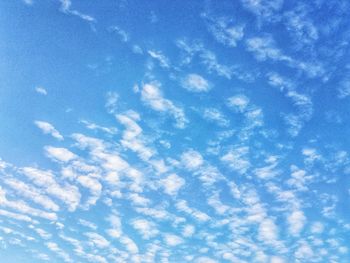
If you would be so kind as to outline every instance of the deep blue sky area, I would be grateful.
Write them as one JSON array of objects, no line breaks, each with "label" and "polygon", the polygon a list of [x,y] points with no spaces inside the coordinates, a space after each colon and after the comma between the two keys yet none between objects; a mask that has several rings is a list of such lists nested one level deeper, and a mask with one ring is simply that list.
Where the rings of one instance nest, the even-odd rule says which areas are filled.
[{"label": "deep blue sky area", "polygon": [[349,61],[350,22],[348,14],[350,3],[345,0],[289,1],[285,0],[189,1],[89,0],[13,0],[0,3],[0,263],[66,262],[215,263],[271,263],[350,262],[350,150],[350,66]]}]

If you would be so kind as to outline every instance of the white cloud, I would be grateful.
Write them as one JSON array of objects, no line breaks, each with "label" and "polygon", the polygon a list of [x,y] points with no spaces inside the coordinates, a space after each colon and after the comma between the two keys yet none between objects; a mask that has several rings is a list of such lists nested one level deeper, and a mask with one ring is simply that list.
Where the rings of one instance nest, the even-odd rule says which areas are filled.
[{"label": "white cloud", "polygon": [[35,91],[40,94],[43,95],[47,95],[48,94],[46,89],[42,87],[39,86],[35,88]]},{"label": "white cloud", "polygon": [[164,190],[165,193],[172,196],[176,196],[180,188],[185,185],[185,180],[177,175],[176,174],[172,174],[168,176],[160,181],[162,186],[163,186]]},{"label": "white cloud", "polygon": [[81,120],[81,124],[82,122],[86,127],[87,128],[91,130],[97,130],[102,131],[104,132],[112,135],[117,134],[118,131],[117,128],[113,127],[105,127],[89,121],[85,120]]},{"label": "white cloud", "polygon": [[111,243],[107,240],[101,235],[97,233],[93,232],[86,232],[88,233],[84,233],[89,239],[89,240],[92,244],[98,248],[107,248],[110,244]]},{"label": "white cloud", "polygon": [[170,66],[170,64],[168,58],[159,51],[149,50],[148,53],[151,57],[159,61],[160,66],[164,68],[169,68]]},{"label": "white cloud", "polygon": [[128,42],[129,40],[129,36],[126,31],[117,26],[113,26],[109,28],[110,30],[110,31],[114,32],[119,36],[121,41],[124,42]]},{"label": "white cloud", "polygon": [[4,180],[4,183],[8,185],[22,196],[27,198],[40,205],[44,208],[48,210],[51,210],[56,212],[59,210],[59,206],[49,197],[42,194],[39,189],[36,188],[19,180],[13,178],[11,179]]},{"label": "white cloud", "polygon": [[120,241],[120,243],[124,245],[128,251],[129,252],[133,254],[137,254],[139,251],[139,249],[135,242],[130,238],[126,236],[122,236],[119,241]]},{"label": "white cloud", "polygon": [[287,30],[291,33],[293,39],[294,39],[298,42],[297,45],[304,44],[310,44],[316,41],[319,37],[319,30],[314,24],[310,17],[310,13],[308,9],[305,4],[299,4],[292,10],[287,12],[283,15],[285,22]]},{"label": "white cloud", "polygon": [[228,118],[219,110],[215,108],[205,108],[203,114],[203,118],[215,123],[220,126],[224,127],[228,127],[230,124],[230,122]]},{"label": "white cloud", "polygon": [[179,200],[175,205],[176,208],[180,211],[190,215],[198,221],[201,222],[205,222],[210,220],[211,218],[206,214],[196,209],[189,207],[186,200]]},{"label": "white cloud", "polygon": [[289,225],[288,229],[291,235],[295,236],[299,236],[301,231],[302,231],[306,222],[306,218],[302,210],[296,210],[289,214],[287,220]]},{"label": "white cloud", "polygon": [[315,234],[321,234],[324,230],[324,225],[320,222],[316,222],[312,224],[311,228],[311,232]]},{"label": "white cloud", "polygon": [[68,253],[67,253],[56,244],[57,243],[51,242],[47,242],[46,245],[48,248],[50,250],[54,252],[66,262],[73,262],[70,257]]},{"label": "white cloud", "polygon": [[119,122],[127,128],[123,132],[123,138],[120,143],[125,147],[137,153],[142,160],[147,161],[155,154],[154,150],[149,147],[147,147],[145,142],[143,138],[141,137],[142,133],[142,129],[136,122],[136,120],[139,120],[139,116],[135,112],[131,112],[123,114],[117,114],[116,117]]},{"label": "white cloud", "polygon": [[143,219],[135,219],[131,221],[131,225],[138,231],[139,231],[142,236],[144,239],[148,239],[156,236],[159,232],[154,223],[150,221]]},{"label": "white cloud", "polygon": [[306,260],[307,260],[314,257],[314,253],[311,247],[305,242],[301,242],[301,243],[298,248],[295,252],[294,254],[297,259]]},{"label": "white cloud", "polygon": [[182,87],[189,91],[197,93],[204,92],[208,92],[211,88],[211,86],[208,81],[201,76],[197,74],[188,74],[184,80],[182,82]]},{"label": "white cloud", "polygon": [[26,214],[30,216],[38,217],[53,221],[57,220],[57,214],[52,212],[48,212],[38,209],[34,208],[30,206],[25,202],[21,200],[9,200],[6,195],[7,195],[6,191],[0,187],[0,203],[1,205],[17,211],[20,213]]},{"label": "white cloud", "polygon": [[245,28],[241,25],[234,24],[231,20],[230,20],[224,17],[212,17],[208,14],[202,14],[202,18],[203,16],[208,22],[208,28],[209,30],[217,41],[222,44],[226,45],[230,47],[236,47],[238,41],[239,41],[243,38],[244,34],[243,29]]},{"label": "white cloud", "polygon": [[251,165],[249,160],[248,158],[249,148],[247,147],[238,147],[233,149],[232,149],[220,158],[220,160],[229,166],[232,170],[242,174],[246,173],[248,169],[249,169]]},{"label": "white cloud", "polygon": [[248,10],[257,16],[258,19],[264,19],[268,21],[274,20],[278,20],[279,18],[277,13],[282,7],[284,1],[282,0],[241,0],[243,6]]},{"label": "white cloud", "polygon": [[192,61],[193,57],[197,54],[199,55],[200,61],[206,68],[209,73],[215,72],[219,76],[229,79],[234,75],[240,79],[240,76],[234,74],[232,67],[219,63],[215,54],[205,48],[203,44],[197,41],[192,44],[187,43],[187,41],[183,40],[178,40],[177,45],[181,50],[185,52],[185,56],[182,62],[184,64],[188,64]]},{"label": "white cloud", "polygon": [[257,60],[262,61],[269,59],[276,61],[283,61],[292,62],[291,58],[285,55],[284,55],[282,51],[276,47],[275,42],[272,38],[273,37],[266,36],[264,37],[255,37],[247,39],[246,44],[247,42],[247,50],[253,53],[255,56]]},{"label": "white cloud", "polygon": [[84,14],[78,11],[71,8],[72,3],[71,0],[59,0],[61,4],[60,9],[63,13],[70,14],[78,17],[81,19],[90,23],[92,22],[96,22],[96,19],[93,17],[89,15]]},{"label": "white cloud", "polygon": [[107,219],[110,223],[111,224],[111,228],[106,230],[107,234],[112,237],[115,238],[120,238],[122,234],[122,224],[119,216],[118,215],[113,213],[108,217],[107,218]]},{"label": "white cloud", "polygon": [[285,263],[285,260],[283,258],[276,256],[272,256],[270,259],[270,263]]},{"label": "white cloud", "polygon": [[199,152],[189,149],[191,150],[185,151],[187,152],[182,153],[181,158],[181,162],[187,170],[194,170],[198,168],[203,165],[204,161],[202,156]]},{"label": "white cloud", "polygon": [[35,125],[42,130],[44,134],[49,134],[55,138],[59,140],[63,140],[64,139],[62,135],[57,131],[53,125],[47,122],[41,121],[34,121]]},{"label": "white cloud", "polygon": [[193,235],[195,232],[195,227],[192,225],[185,225],[182,231],[182,235],[185,237],[189,237],[193,236]]},{"label": "white cloud", "polygon": [[72,160],[77,158],[77,156],[66,148],[62,148],[49,146],[45,146],[45,151],[48,157],[53,158],[51,159],[57,160],[61,162],[68,162]]},{"label": "white cloud", "polygon": [[249,103],[249,98],[243,95],[236,95],[231,97],[227,99],[228,106],[234,109],[239,112],[244,112],[246,109]]},{"label": "white cloud", "polygon": [[76,186],[70,185],[65,185],[63,186],[59,185],[55,179],[55,176],[49,171],[40,170],[35,168],[29,167],[21,168],[21,172],[29,178],[32,182],[34,184],[42,189],[44,189],[46,193],[55,197],[59,199],[67,205],[69,211],[74,211],[77,207],[79,205],[81,196],[79,190]]},{"label": "white cloud", "polygon": [[199,257],[197,258],[196,258],[194,262],[197,263],[217,263],[219,262],[211,258],[205,257]]},{"label": "white cloud", "polygon": [[87,227],[93,230],[96,230],[98,228],[97,225],[89,221],[85,220],[81,218],[78,221],[79,224],[83,226]]},{"label": "white cloud", "polygon": [[119,95],[115,92],[107,92],[106,97],[106,101],[105,106],[108,112],[111,113],[115,113],[118,107],[119,97]]},{"label": "white cloud", "polygon": [[33,221],[31,217],[27,215],[20,214],[8,211],[1,209],[0,210],[0,215],[8,218],[13,219],[30,223],[33,223]]},{"label": "white cloud", "polygon": [[176,106],[169,100],[164,98],[157,84],[153,83],[151,83],[143,85],[141,92],[141,98],[143,102],[149,106],[154,110],[170,114],[175,120],[176,121],[176,125],[175,126],[179,128],[184,128],[188,121],[185,116],[185,114],[182,108]]},{"label": "white cloud", "polygon": [[312,177],[307,175],[306,171],[298,168],[296,166],[292,165],[291,169],[292,173],[291,174],[291,178],[287,180],[287,184],[295,188],[299,191],[304,191],[308,190],[307,183],[308,182],[312,179]]},{"label": "white cloud", "polygon": [[247,50],[252,53],[258,61],[264,61],[268,60],[285,62],[289,67],[297,69],[302,71],[307,74],[307,76],[312,78],[316,77],[320,77],[324,76],[325,72],[324,68],[322,64],[318,62],[308,61],[303,61],[296,59],[292,58],[291,56],[285,55],[283,51],[277,47],[275,41],[270,34],[267,36],[250,38],[246,40]]},{"label": "white cloud", "polygon": [[338,93],[338,97],[341,99],[347,98],[350,94],[350,79],[349,77],[345,77],[338,85],[337,89]]},{"label": "white cloud", "polygon": [[167,245],[172,247],[175,246],[182,244],[185,241],[182,238],[176,235],[172,234],[165,234],[164,236],[164,240]]},{"label": "white cloud", "polygon": [[90,205],[95,205],[97,201],[100,197],[102,189],[102,186],[98,180],[89,176],[79,176],[77,179],[77,180],[82,186],[90,190],[91,195],[83,206],[86,209],[88,209]]},{"label": "white cloud", "polygon": [[270,219],[265,219],[260,223],[259,230],[259,238],[263,241],[267,243],[272,243],[277,240],[278,236],[278,229],[275,223]]}]

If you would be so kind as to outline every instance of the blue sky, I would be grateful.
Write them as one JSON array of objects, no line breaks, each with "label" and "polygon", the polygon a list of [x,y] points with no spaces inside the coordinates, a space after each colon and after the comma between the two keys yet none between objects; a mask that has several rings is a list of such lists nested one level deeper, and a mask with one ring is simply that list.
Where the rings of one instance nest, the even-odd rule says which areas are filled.
[{"label": "blue sky", "polygon": [[293,262],[350,262],[350,172],[349,139],[350,75],[349,52],[350,26],[348,14],[350,2],[343,0],[285,1],[281,0],[193,1],[140,1],[16,0],[0,1],[0,262],[10,262],[191,262],[197,263],[230,262],[286,263]]}]

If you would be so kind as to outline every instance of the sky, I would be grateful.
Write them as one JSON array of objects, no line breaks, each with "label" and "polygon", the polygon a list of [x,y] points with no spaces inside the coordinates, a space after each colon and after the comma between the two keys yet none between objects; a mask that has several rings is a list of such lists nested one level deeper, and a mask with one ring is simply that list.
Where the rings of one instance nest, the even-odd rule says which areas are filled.
[{"label": "sky", "polygon": [[349,57],[350,23],[348,13],[350,2],[346,0],[219,0],[168,1],[110,0],[13,0],[0,2],[0,262],[5,263],[63,262],[200,263],[271,263],[350,262],[350,114],[350,70]]}]

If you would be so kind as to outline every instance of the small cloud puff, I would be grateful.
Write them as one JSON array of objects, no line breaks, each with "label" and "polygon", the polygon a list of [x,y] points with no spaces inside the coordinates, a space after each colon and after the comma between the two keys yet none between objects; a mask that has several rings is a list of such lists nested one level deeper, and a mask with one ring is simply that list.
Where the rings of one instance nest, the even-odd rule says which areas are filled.
[{"label": "small cloud puff", "polygon": [[34,122],[37,127],[41,129],[44,134],[48,134],[59,140],[63,140],[64,139],[62,135],[57,131],[53,125],[47,122],[41,121],[36,121]]},{"label": "small cloud puff", "polygon": [[211,86],[208,81],[201,76],[197,74],[188,74],[184,80],[182,82],[182,87],[191,92],[199,93],[202,92],[208,92],[211,88]]},{"label": "small cloud puff", "polygon": [[35,91],[40,94],[43,95],[47,95],[47,90],[44,88],[39,86],[35,88]]}]

